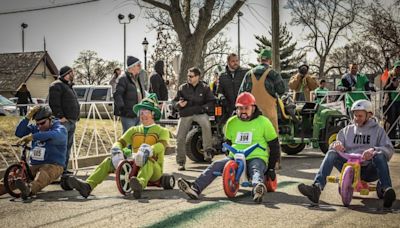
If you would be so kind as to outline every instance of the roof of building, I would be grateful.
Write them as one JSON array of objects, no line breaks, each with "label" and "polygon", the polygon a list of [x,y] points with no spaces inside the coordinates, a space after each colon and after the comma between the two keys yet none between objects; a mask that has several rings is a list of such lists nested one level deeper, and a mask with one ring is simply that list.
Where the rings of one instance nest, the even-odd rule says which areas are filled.
[{"label": "roof of building", "polygon": [[16,91],[21,84],[26,82],[33,73],[39,64],[45,59],[47,67],[49,70],[48,74],[54,76],[58,75],[58,70],[54,63],[50,57],[47,52],[41,51],[36,52],[10,53],[0,54],[0,91]]}]

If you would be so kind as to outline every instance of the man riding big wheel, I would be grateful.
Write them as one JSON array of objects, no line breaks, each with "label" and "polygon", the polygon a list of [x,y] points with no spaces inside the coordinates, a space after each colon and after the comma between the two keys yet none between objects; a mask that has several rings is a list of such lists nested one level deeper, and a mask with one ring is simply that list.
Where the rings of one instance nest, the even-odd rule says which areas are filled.
[{"label": "man riding big wheel", "polygon": [[89,177],[85,182],[75,177],[68,177],[69,185],[76,189],[83,197],[87,198],[93,189],[104,180],[107,178],[108,174],[114,172],[117,168],[119,163],[127,157],[131,157],[133,155],[122,150],[130,145],[132,149],[135,163],[140,169],[137,175],[130,178],[129,182],[135,198],[140,198],[142,191],[147,185],[149,181],[156,181],[160,179],[163,173],[164,153],[169,140],[169,131],[154,122],[161,118],[161,112],[158,106],[157,96],[153,93],[132,108],[139,117],[141,125],[130,127],[113,145],[111,149],[111,157],[106,158]]},{"label": "man riding big wheel", "polygon": [[[257,107],[254,96],[248,92],[244,92],[237,97],[236,104],[236,115],[229,118],[224,128],[224,134],[226,138],[226,143],[238,150],[242,150],[252,145],[258,144],[266,150],[260,148],[254,149],[246,158],[247,176],[251,181],[253,188],[252,193],[254,202],[262,202],[263,196],[267,189],[264,183],[264,175],[267,174],[271,181],[275,181],[275,164],[279,156],[280,151],[278,138],[273,125],[269,119],[263,116]],[[231,152],[227,157],[212,163],[194,182],[190,182],[182,178],[178,179],[178,187],[192,199],[197,199],[199,195],[216,177],[215,173],[222,173],[226,163],[234,158]]]}]

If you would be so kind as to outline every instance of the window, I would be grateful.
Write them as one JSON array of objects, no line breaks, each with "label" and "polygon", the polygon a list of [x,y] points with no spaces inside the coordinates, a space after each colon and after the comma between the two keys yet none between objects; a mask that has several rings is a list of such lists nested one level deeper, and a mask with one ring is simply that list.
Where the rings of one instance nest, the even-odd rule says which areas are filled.
[{"label": "window", "polygon": [[92,101],[106,101],[107,99],[107,95],[108,89],[106,88],[104,89],[95,89],[92,91],[91,100]]},{"label": "window", "polygon": [[74,88],[75,91],[77,95],[78,100],[79,99],[84,99],[85,97],[86,89],[84,88]]}]

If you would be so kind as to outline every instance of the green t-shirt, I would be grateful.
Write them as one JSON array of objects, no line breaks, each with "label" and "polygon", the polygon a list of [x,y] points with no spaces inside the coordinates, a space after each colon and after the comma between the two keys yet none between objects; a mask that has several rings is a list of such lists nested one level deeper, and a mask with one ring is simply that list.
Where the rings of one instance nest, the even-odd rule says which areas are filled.
[{"label": "green t-shirt", "polygon": [[[356,82],[354,86],[354,90],[351,91],[353,92],[347,92],[346,95],[346,107],[350,108],[355,101],[363,99],[368,99],[365,92],[365,85],[370,82],[366,75],[362,74],[357,74],[356,78]],[[343,85],[342,84],[342,79],[339,83],[339,86]]]},{"label": "green t-shirt", "polygon": [[[241,121],[237,116],[233,116],[229,119],[224,127],[224,133],[226,138],[232,142],[232,147],[239,150],[243,150],[257,143],[266,149],[265,151],[260,148],[255,149],[245,160],[249,160],[255,158],[259,158],[268,164],[269,153],[268,142],[273,140],[277,138],[277,133],[276,135],[275,129],[270,120],[265,117],[261,115],[256,118],[250,121]],[[232,152],[229,152],[229,158],[234,156]]]},{"label": "green t-shirt", "polygon": [[[322,100],[325,96],[327,94],[328,90],[329,89],[325,88],[317,87],[319,88],[315,89],[316,102],[319,103],[321,103]],[[326,102],[326,99],[325,100]]]}]

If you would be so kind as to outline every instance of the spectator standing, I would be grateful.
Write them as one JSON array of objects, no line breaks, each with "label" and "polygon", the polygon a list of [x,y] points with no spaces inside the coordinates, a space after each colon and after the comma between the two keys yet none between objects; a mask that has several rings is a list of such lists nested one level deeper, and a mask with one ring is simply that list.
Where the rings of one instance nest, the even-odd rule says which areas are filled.
[{"label": "spectator standing", "polygon": [[122,128],[124,133],[132,126],[136,126],[139,122],[139,118],[137,116],[133,111],[133,106],[141,101],[145,95],[146,91],[144,87],[144,82],[140,79],[139,75],[141,71],[141,62],[138,58],[131,56],[127,56],[127,69],[124,74],[117,79],[116,91],[114,93],[114,114],[121,117]]},{"label": "spectator standing", "polygon": [[326,81],[323,79],[321,79],[319,83],[319,87],[315,89],[315,95],[316,101],[317,103],[321,103],[324,99],[325,103],[327,102],[327,98],[326,96],[328,92],[328,89],[324,86],[326,86]]},{"label": "spectator standing", "polygon": [[311,100],[311,91],[315,90],[318,86],[317,80],[308,73],[309,69],[309,66],[305,63],[301,63],[299,67],[298,68],[298,73],[291,77],[289,82],[288,85],[290,89],[294,91],[294,95],[293,97],[294,101],[303,101],[310,102]]},{"label": "spectator standing", "polygon": [[[400,115],[400,93],[398,90],[400,82],[400,60],[395,62],[393,69],[390,72],[388,81],[384,87],[384,91],[389,91],[384,94],[384,104],[383,109],[385,114],[384,121],[384,127],[386,132],[387,132],[390,139],[395,139],[399,129],[395,128],[397,127],[392,125],[396,124],[396,121]],[[394,145],[394,141],[393,142]]]},{"label": "spectator standing", "polygon": [[121,74],[122,72],[120,68],[115,68],[113,74],[113,76],[109,82],[109,86],[110,84],[112,88],[112,93],[114,93],[116,89],[116,85],[117,79]]},{"label": "spectator standing", "polygon": [[63,66],[60,70],[58,79],[51,84],[49,90],[49,104],[55,117],[58,118],[67,130],[68,134],[67,148],[67,152],[64,169],[64,174],[72,173],[67,171],[71,148],[73,144],[74,133],[76,127],[76,123],[79,119],[80,111],[80,106],[75,92],[72,87],[73,86],[74,74],[73,70],[68,66]]},{"label": "spectator standing", "polygon": [[[18,90],[15,96],[18,98],[17,102],[19,109],[20,116],[25,116],[27,113],[27,106],[23,106],[22,104],[28,104],[29,102],[33,104],[33,103],[30,92],[29,91],[25,83],[23,83]],[[20,105],[22,106],[19,106]]]},{"label": "spectator standing", "polygon": [[156,61],[156,62],[154,66],[154,70],[151,76],[150,77],[150,84],[149,91],[150,93],[154,93],[156,94],[159,101],[167,101],[168,99],[168,92],[166,84],[163,78],[164,72],[164,62],[161,60]]},{"label": "spectator standing", "polygon": [[249,69],[240,67],[238,56],[234,53],[230,53],[227,58],[227,64],[223,72],[219,76],[217,93],[223,95],[226,100],[225,109],[223,119],[224,123],[232,114],[236,110],[235,104],[239,91],[240,87],[245,76]]}]

